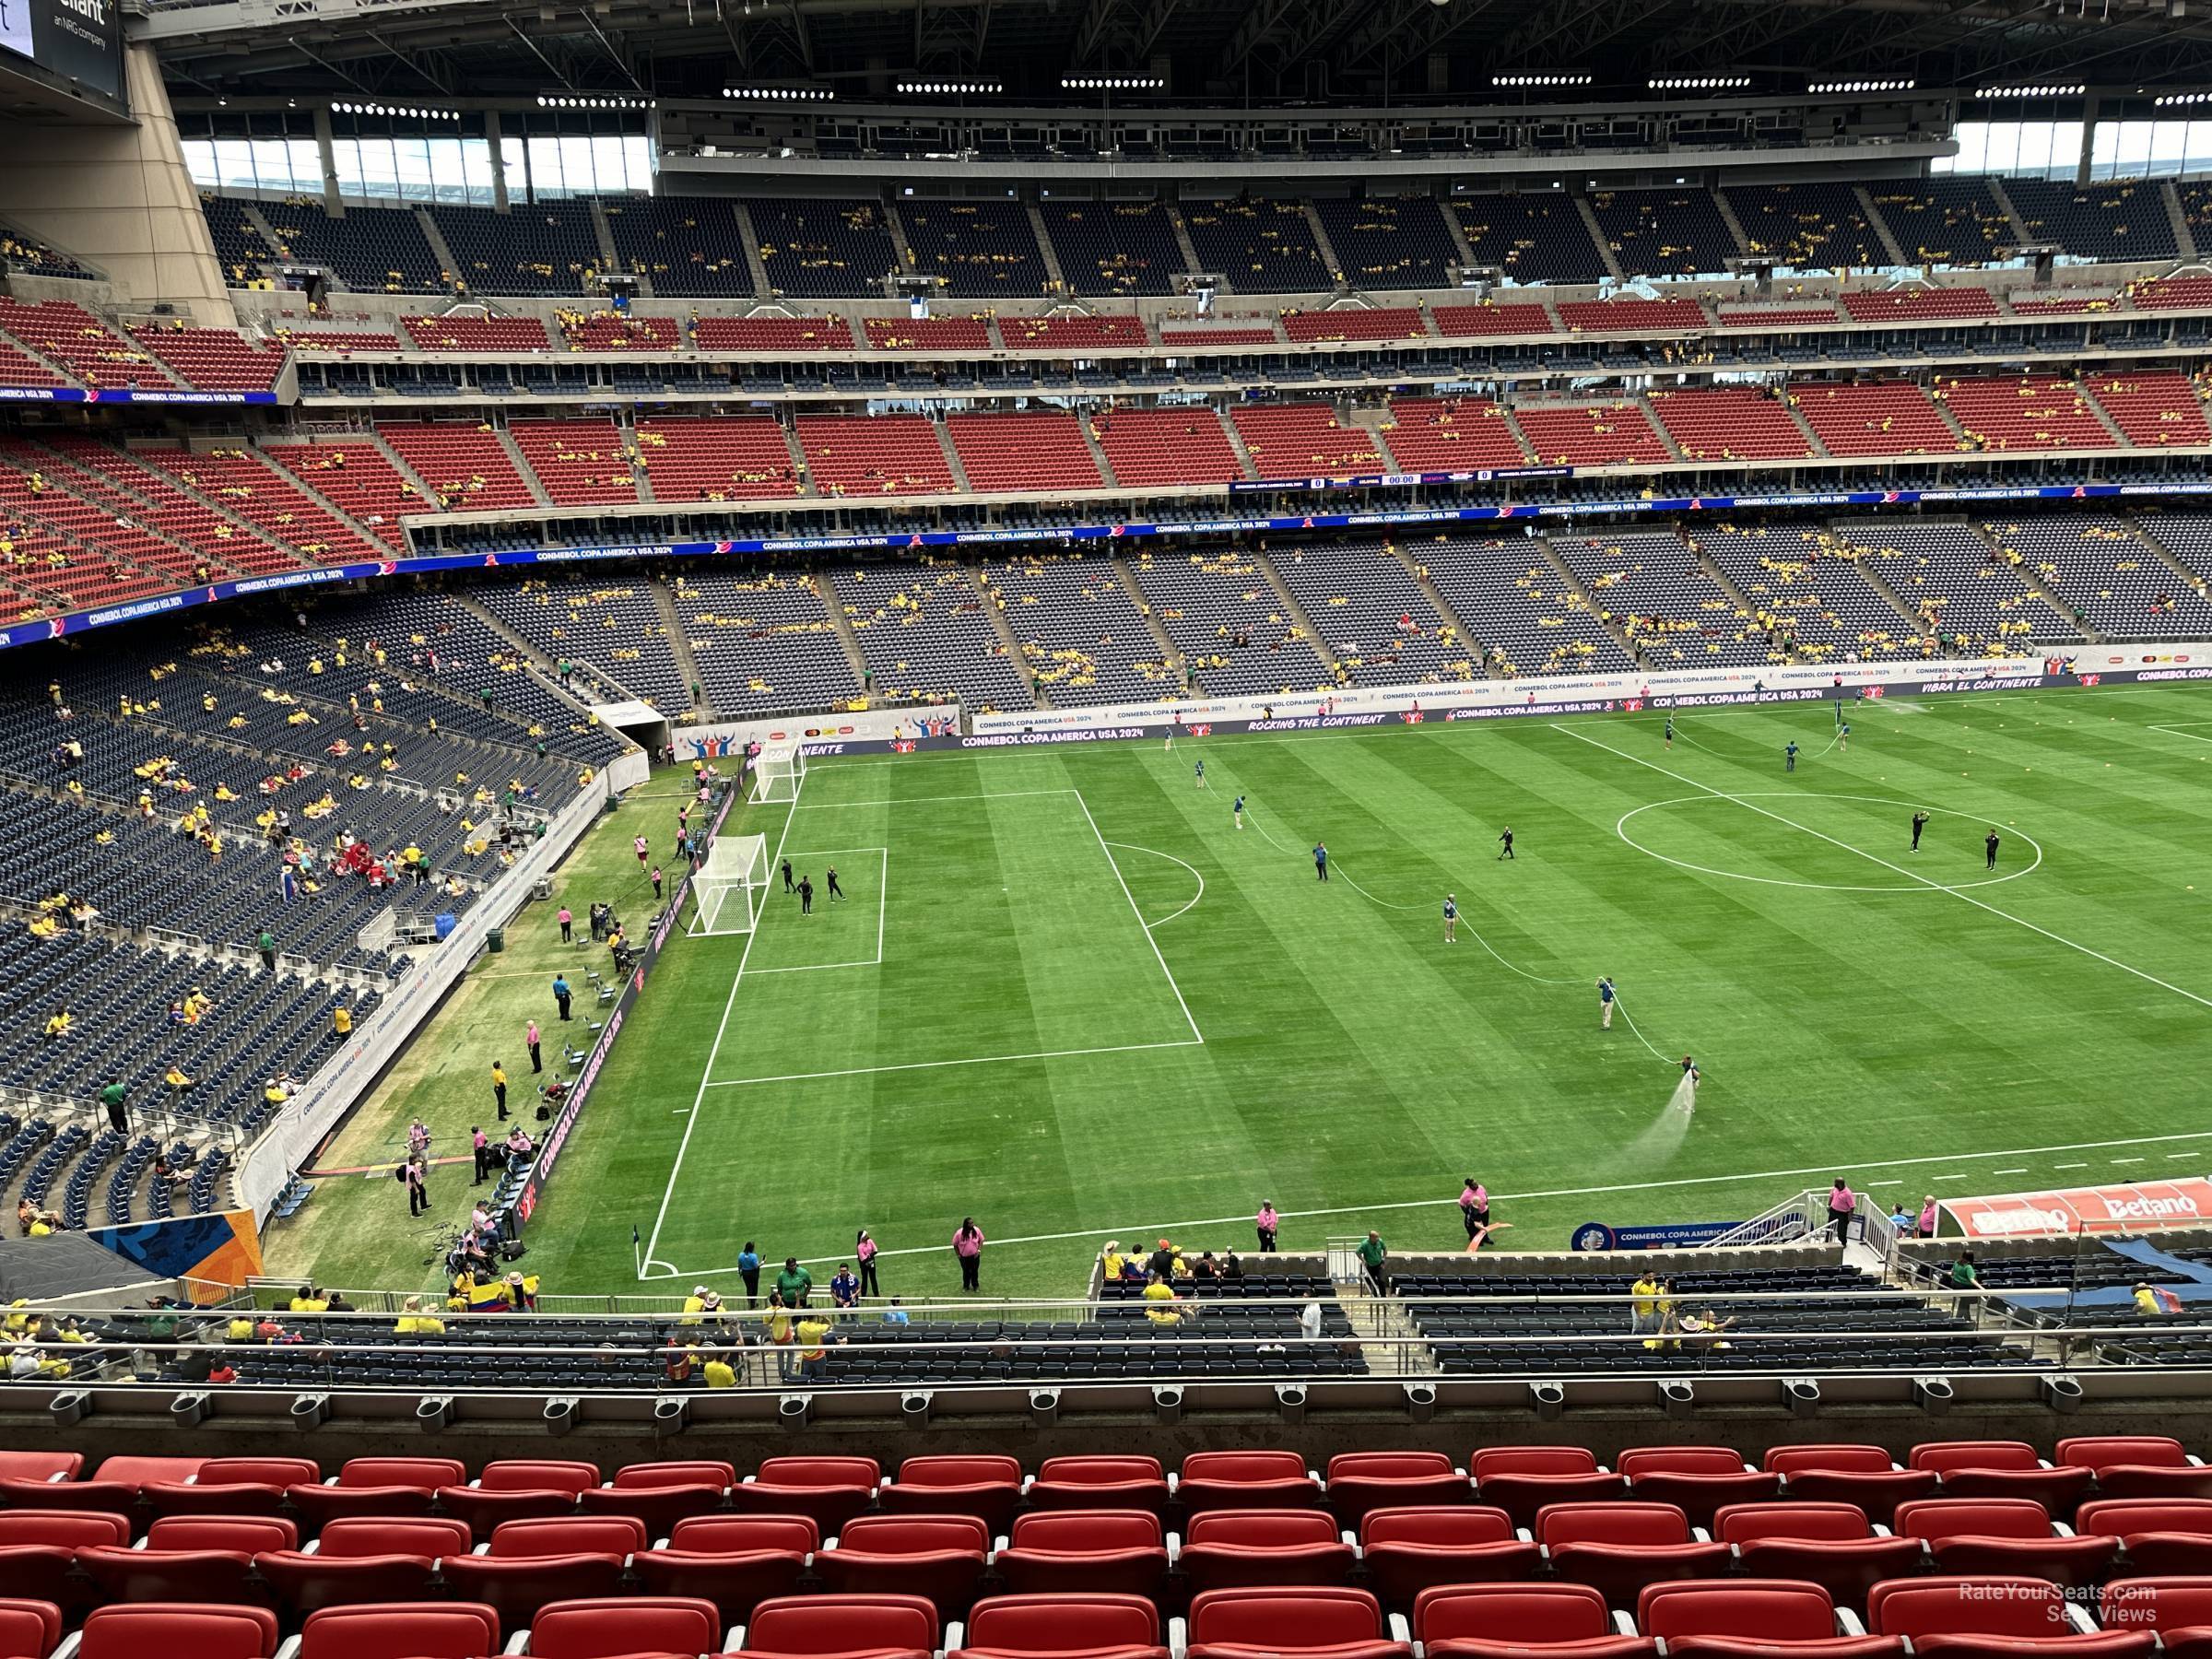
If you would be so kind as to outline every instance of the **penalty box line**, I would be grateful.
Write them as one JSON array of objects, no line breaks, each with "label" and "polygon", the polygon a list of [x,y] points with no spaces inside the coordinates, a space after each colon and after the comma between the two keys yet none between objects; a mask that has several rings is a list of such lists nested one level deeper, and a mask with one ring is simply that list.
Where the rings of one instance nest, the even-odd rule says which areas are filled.
[{"label": "penalty box line", "polygon": [[900,1063],[823,1071],[715,1080],[703,1086],[712,1088],[723,1088],[972,1065],[1131,1053],[1202,1046],[1203,1039],[1195,1037],[1148,1042],[1087,1047],[923,1062]]},{"label": "penalty box line", "polygon": [[2212,1000],[2185,989],[1972,896],[1960,888],[1950,887],[1735,795],[1594,738],[1563,724],[1551,723],[1553,728],[1586,744],[1657,772],[1765,818],[1850,853],[1917,883],[1928,890],[1944,893],[1999,919],[2025,928],[2047,939],[2206,1007],[2212,1008]]},{"label": "penalty box line", "polygon": [[888,908],[888,847],[877,845],[806,850],[790,854],[793,859],[819,858],[826,860],[832,855],[874,853],[879,856],[878,922],[876,953],[873,958],[837,962],[805,964],[754,970],[755,976],[880,965],[884,959],[885,925]]}]

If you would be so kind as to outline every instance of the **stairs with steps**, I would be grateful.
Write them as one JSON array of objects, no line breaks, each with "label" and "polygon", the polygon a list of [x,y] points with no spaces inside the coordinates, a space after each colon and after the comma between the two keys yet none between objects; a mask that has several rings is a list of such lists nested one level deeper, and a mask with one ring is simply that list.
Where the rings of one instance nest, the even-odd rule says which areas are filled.
[{"label": "stairs with steps", "polygon": [[1159,648],[1162,661],[1171,665],[1181,665],[1182,653],[1157,617],[1151,601],[1143,592],[1134,570],[1123,557],[1115,556],[1111,560],[1112,567],[1124,592],[1141,612],[1148,631]]},{"label": "stairs with steps", "polygon": [[[1394,539],[1384,544],[1406,569],[1420,592],[1435,612],[1452,630],[1455,640],[1473,657],[1479,641],[1444,598],[1423,566],[1412,557],[1405,547]],[[1479,660],[1474,664],[1478,672],[1484,669],[1485,662]]]},{"label": "stairs with steps", "polygon": [[972,488],[948,428],[941,417],[932,422],[941,448],[957,486],[961,492],[972,492]]},{"label": "stairs with steps", "polygon": [[1540,535],[1532,538],[1534,545],[1566,590],[1579,595],[1588,613],[1620,647],[1632,662],[1641,663],[1640,654],[1609,613],[1609,607],[1603,605],[1574,573],[1546,535]]},{"label": "stairs with steps", "polygon": [[702,708],[705,694],[703,681],[671,587],[658,578],[648,578],[645,583],[666,633],[672,654],[688,688],[694,688],[690,700],[694,712]]},{"label": "stairs with steps", "polygon": [[1635,393],[1628,399],[1641,409],[1651,429],[1657,436],[1665,453],[1675,461],[1687,460],[1678,443],[1659,417],[1657,411],[1642,393]]},{"label": "stairs with steps", "polygon": [[382,547],[387,545],[370,527],[303,478],[257,451],[249,449],[251,453],[279,479],[296,488],[349,529],[373,546]]},{"label": "stairs with steps", "polygon": [[1860,558],[1850,561],[1861,578],[1911,625],[1914,632],[1924,637],[1934,637],[1936,631],[1913,609],[1901,593],[1893,586],[1879,573],[1871,559]]},{"label": "stairs with steps", "polygon": [[2085,623],[2077,620],[2073,610],[2026,561],[2016,563],[2006,557],[2005,549],[1983,522],[1968,521],[1969,525],[1981,539],[1997,552],[2000,560],[2005,563],[2030,592],[2088,641],[2102,642],[2101,638]]},{"label": "stairs with steps", "polygon": [[1217,411],[1217,417],[1227,434],[1228,440],[1246,479],[1254,481],[1260,477],[1255,461],[1234,422],[1225,411]]},{"label": "stairs with steps", "polygon": [[1101,478],[1109,488],[1120,488],[1119,482],[1112,469],[1111,465],[1092,429],[1090,417],[1087,414],[1078,414],[1077,418],[1086,445]]},{"label": "stairs with steps", "polygon": [[[600,268],[603,273],[620,272],[623,268],[606,214],[602,198],[590,198],[591,218],[599,250],[601,264]],[[641,272],[634,274],[641,296],[648,298],[655,297],[649,273]]]},{"label": "stairs with steps", "polygon": [[1286,617],[1300,629],[1332,677],[1342,684],[1346,679],[1345,672],[1321,632],[1295,596],[1269,557],[1255,551],[1251,557],[1253,564],[1264,575],[1274,591]]},{"label": "stairs with steps", "polygon": [[439,261],[441,269],[448,282],[454,280],[459,271],[459,265],[428,207],[417,206],[413,211],[418,226]]},{"label": "stairs with steps", "polygon": [[1048,233],[1040,209],[1034,202],[1025,207],[1031,232],[1038,247],[1050,282],[1056,292],[1065,295],[1070,291],[1053,243]]},{"label": "stairs with steps", "polygon": [[2082,401],[2112,437],[2115,445],[2121,448],[2134,447],[2111,413],[2089,391],[2084,380],[2071,382],[2077,386]]},{"label": "stairs with steps", "polygon": [[786,420],[781,423],[786,448],[794,470],[794,477],[801,481],[804,494],[818,495],[807,463],[794,425]]},{"label": "stairs with steps", "polygon": [[1457,259],[1463,271],[1472,268],[1477,264],[1471,242],[1466,238],[1464,227],[1449,200],[1439,203],[1444,224],[1454,247]]},{"label": "stairs with steps", "polygon": [[895,204],[885,202],[883,208],[887,230],[898,257],[900,271],[912,274],[916,272],[917,266],[910,239]]},{"label": "stairs with steps", "polygon": [[[77,466],[57,452],[47,451],[53,458],[52,476],[73,493],[177,551],[179,556],[208,570],[225,574],[243,573],[206,551],[184,544],[156,526],[154,505],[125,486]],[[119,559],[115,561],[156,577],[166,585],[174,585],[177,577],[171,572],[137,565],[133,561]],[[33,508],[20,509],[28,520],[44,524],[47,521]],[[15,578],[20,586],[29,577],[19,571]],[[48,525],[61,535],[60,527]]]},{"label": "stairs with steps", "polygon": [[1857,184],[1853,189],[1859,208],[1877,235],[1893,266],[1902,266],[1912,263],[1906,257],[1894,233],[1877,209],[1868,187]]},{"label": "stairs with steps", "polygon": [[1986,181],[1990,190],[2002,209],[2007,224],[2018,241],[2015,245],[2024,245],[2033,240],[2000,179],[1992,174]]},{"label": "stairs with steps", "polygon": [[1032,669],[997,599],[997,594],[979,566],[964,565],[963,572],[977,593],[984,615],[1008,653],[1008,659],[1023,681],[1030,688],[1034,705],[1041,709],[1052,706],[1042,686],[1038,683]]},{"label": "stairs with steps", "polygon": [[2193,590],[2204,595],[2210,584],[2164,547],[2152,534],[2133,519],[2123,520],[2133,535],[2164,565],[2176,573]]},{"label": "stairs with steps", "polygon": [[1312,199],[1303,198],[1302,205],[1309,229],[1324,262],[1325,268],[1334,275],[1334,288],[1339,294],[1348,290],[1348,280],[1345,274],[1343,265],[1329,238],[1324,226]]},{"label": "stairs with steps", "polygon": [[511,432],[505,425],[497,425],[492,429],[516,472],[530,491],[535,501],[540,506],[551,507],[553,503],[542,482],[521,452]]},{"label": "stairs with steps", "polygon": [[838,598],[833,581],[826,572],[808,576],[805,579],[812,585],[845,653],[852,670],[856,689],[870,685],[869,674],[864,652],[845,606]]},{"label": "stairs with steps", "polygon": [[1712,194],[1719,215],[1735,241],[1741,255],[1749,256],[1750,241],[1724,189],[1715,187]]},{"label": "stairs with steps", "polygon": [[371,442],[386,462],[405,481],[413,486],[422,504],[418,511],[428,513],[437,511],[437,494],[425,478],[408,465],[372,425],[357,434]]},{"label": "stairs with steps", "polygon": [[1788,394],[1786,390],[1780,401],[1788,413],[1792,421],[1807,443],[1810,453],[1816,456],[1828,456],[1831,453],[1821,441],[1798,406],[1794,395]]},{"label": "stairs with steps", "polygon": [[1421,1334],[1403,1303],[1393,1298],[1376,1298],[1362,1279],[1336,1279],[1335,1288],[1371,1374],[1387,1378],[1438,1374],[1440,1371],[1432,1347]]},{"label": "stairs with steps", "polygon": [[773,292],[758,251],[759,240],[747,208],[741,199],[733,204],[740,232],[740,239],[755,296],[761,299],[771,298]]},{"label": "stairs with steps", "polygon": [[1587,231],[1606,269],[1616,281],[1626,281],[1625,275],[1617,256],[1596,218],[1592,206],[1586,196],[1577,194],[1573,199]]},{"label": "stairs with steps", "polygon": [[2171,180],[2160,182],[2159,195],[2173,230],[2181,261],[2193,263],[2200,257],[2192,225],[2178,195],[2178,190]]},{"label": "stairs with steps", "polygon": [[[1187,273],[1193,275],[1204,274],[1193,241],[1190,237],[1187,225],[1175,204],[1171,200],[1165,206],[1165,211]],[[1222,292],[1235,292],[1234,288],[1227,273],[1210,273],[1222,276]]]}]

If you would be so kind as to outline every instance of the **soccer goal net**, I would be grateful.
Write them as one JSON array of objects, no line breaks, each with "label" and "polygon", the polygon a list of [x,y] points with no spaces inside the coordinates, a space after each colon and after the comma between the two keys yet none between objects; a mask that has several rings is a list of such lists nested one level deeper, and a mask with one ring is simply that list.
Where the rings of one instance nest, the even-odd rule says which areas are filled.
[{"label": "soccer goal net", "polygon": [[752,799],[757,802],[795,801],[806,772],[805,757],[796,740],[780,740],[764,747],[755,761]]},{"label": "soccer goal net", "polygon": [[764,835],[718,837],[710,847],[706,860],[692,879],[697,909],[688,931],[696,935],[747,935],[756,928],[768,886],[769,856]]}]

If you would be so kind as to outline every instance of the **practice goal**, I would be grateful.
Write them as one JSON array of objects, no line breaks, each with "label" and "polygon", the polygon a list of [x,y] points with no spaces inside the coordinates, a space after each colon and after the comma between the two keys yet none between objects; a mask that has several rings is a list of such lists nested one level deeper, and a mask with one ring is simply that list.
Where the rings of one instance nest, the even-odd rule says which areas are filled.
[{"label": "practice goal", "polygon": [[711,845],[706,861],[693,877],[692,886],[698,906],[688,931],[695,935],[739,935],[751,933],[757,926],[769,882],[769,853],[763,834],[719,836]]},{"label": "practice goal", "polygon": [[806,772],[805,758],[798,741],[785,739],[765,745],[755,760],[752,799],[757,802],[796,801]]}]

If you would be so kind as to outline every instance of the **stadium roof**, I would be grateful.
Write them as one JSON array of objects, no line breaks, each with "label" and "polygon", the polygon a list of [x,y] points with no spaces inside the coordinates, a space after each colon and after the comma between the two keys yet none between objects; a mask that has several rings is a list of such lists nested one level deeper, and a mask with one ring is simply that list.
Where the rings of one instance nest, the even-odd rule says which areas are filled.
[{"label": "stadium roof", "polygon": [[798,84],[883,98],[909,79],[1001,87],[1007,100],[1079,100],[1096,89],[1062,90],[1063,79],[1116,76],[1166,84],[1115,90],[1113,100],[1329,104],[1365,99],[1488,100],[1500,75],[1587,74],[1591,89],[1648,93],[1653,80],[1747,76],[1751,94],[1801,94],[1811,80],[1909,77],[1924,88],[2085,83],[2126,93],[2212,81],[2212,18],[2178,0],[2100,0],[2097,8],[2036,0],[146,0],[132,32],[156,41],[180,95],[225,91],[334,96],[509,96],[562,90],[713,98],[730,85]]}]

